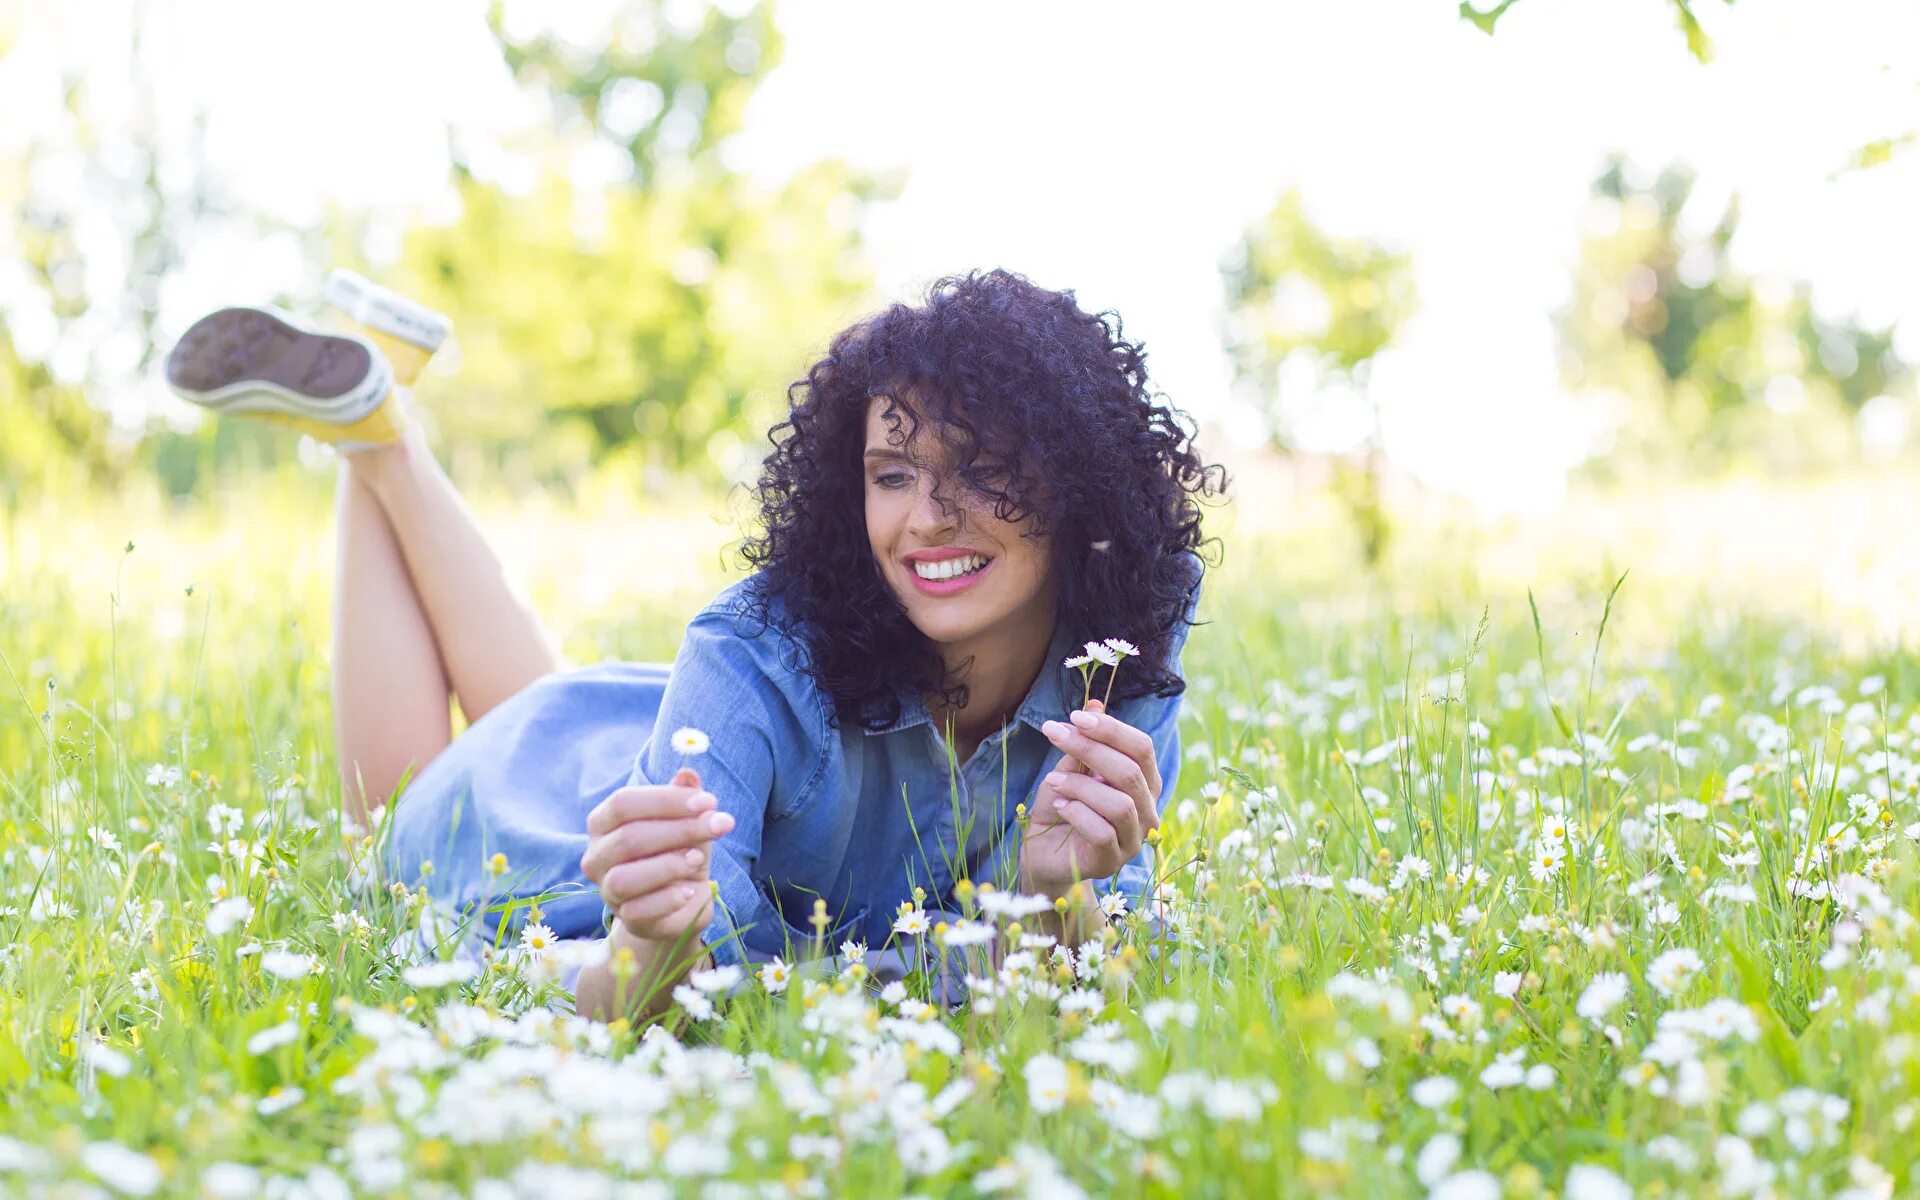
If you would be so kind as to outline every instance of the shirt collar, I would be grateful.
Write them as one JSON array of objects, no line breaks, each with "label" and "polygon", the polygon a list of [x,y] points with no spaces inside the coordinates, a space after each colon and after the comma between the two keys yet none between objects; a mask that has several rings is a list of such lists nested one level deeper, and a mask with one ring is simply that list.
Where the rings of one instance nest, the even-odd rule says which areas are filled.
[{"label": "shirt collar", "polygon": [[[1068,710],[1069,695],[1066,685],[1070,677],[1077,682],[1077,673],[1061,664],[1074,647],[1064,626],[1057,624],[1037,677],[1015,715],[1015,721],[1038,730],[1046,721],[1062,719]],[[862,727],[867,734],[888,734],[931,723],[931,717],[921,696],[904,687],[899,689],[900,715],[891,723],[879,729]]]}]

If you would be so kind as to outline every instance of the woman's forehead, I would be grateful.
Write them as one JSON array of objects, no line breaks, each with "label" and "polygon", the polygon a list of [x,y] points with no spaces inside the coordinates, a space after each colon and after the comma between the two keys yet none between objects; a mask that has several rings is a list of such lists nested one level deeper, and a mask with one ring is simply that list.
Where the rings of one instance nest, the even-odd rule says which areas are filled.
[{"label": "woman's forehead", "polygon": [[869,397],[866,427],[866,444],[869,449],[888,447],[914,452],[950,453],[959,441],[958,431],[947,427],[936,419],[929,420],[929,410],[919,393],[902,392],[877,392]]}]

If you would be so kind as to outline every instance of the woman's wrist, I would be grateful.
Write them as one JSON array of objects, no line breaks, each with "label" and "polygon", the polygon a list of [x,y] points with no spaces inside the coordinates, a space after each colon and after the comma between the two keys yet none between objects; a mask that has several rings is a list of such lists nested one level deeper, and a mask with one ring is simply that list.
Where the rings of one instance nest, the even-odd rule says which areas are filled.
[{"label": "woman's wrist", "polygon": [[1032,924],[1036,931],[1053,936],[1064,945],[1076,946],[1098,936],[1108,923],[1089,882],[1085,879],[1052,881],[1028,874],[1023,863],[1016,887],[1023,894],[1043,896],[1055,901],[1052,910],[1036,914]]},{"label": "woman's wrist", "polygon": [[637,1023],[661,1015],[671,1007],[673,989],[683,983],[693,970],[711,966],[711,958],[697,932],[691,930],[672,942],[642,938],[630,932],[622,921],[614,920],[606,940],[608,953],[605,963],[584,970],[576,987],[576,1011],[581,1015],[607,1021],[624,1018]]}]

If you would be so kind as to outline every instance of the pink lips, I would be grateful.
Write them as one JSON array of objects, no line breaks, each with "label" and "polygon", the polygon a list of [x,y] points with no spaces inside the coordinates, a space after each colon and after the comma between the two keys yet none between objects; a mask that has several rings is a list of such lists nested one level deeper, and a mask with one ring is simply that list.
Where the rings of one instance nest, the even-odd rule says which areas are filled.
[{"label": "pink lips", "polygon": [[966,556],[977,552],[961,548],[945,548],[938,550],[913,552],[905,557],[907,573],[914,586],[924,594],[934,596],[949,596],[965,590],[980,580],[991,568],[995,560],[988,556],[986,564],[971,573],[947,579],[931,580],[920,577],[914,569],[915,562],[937,562]]}]

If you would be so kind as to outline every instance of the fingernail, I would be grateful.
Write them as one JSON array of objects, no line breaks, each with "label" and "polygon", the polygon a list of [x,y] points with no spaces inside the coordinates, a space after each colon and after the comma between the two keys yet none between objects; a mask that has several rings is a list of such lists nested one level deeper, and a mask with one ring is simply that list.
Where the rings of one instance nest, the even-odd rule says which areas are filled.
[{"label": "fingernail", "polygon": [[1043,724],[1042,730],[1049,738],[1057,738],[1065,736],[1069,731],[1068,727],[1061,722],[1049,720]]},{"label": "fingernail", "polygon": [[691,884],[686,884],[681,886],[681,894],[684,900],[691,900],[696,893],[696,888]]},{"label": "fingernail", "polygon": [[733,826],[733,819],[728,813],[716,812],[707,817],[707,828],[716,835],[728,832]]},{"label": "fingernail", "polygon": [[708,811],[715,807],[717,800],[710,792],[696,792],[688,798],[688,805],[689,811],[696,813]]},{"label": "fingernail", "polygon": [[1052,771],[1045,777],[1048,784],[1057,786],[1065,781],[1066,777],[1065,773],[1057,771]]},{"label": "fingernail", "polygon": [[704,861],[704,852],[697,848],[687,850],[685,854],[685,860],[689,866],[697,867]]},{"label": "fingernail", "polygon": [[1070,720],[1077,726],[1083,729],[1092,729],[1097,723],[1097,719],[1094,714],[1083,710],[1076,710],[1070,714]]}]

